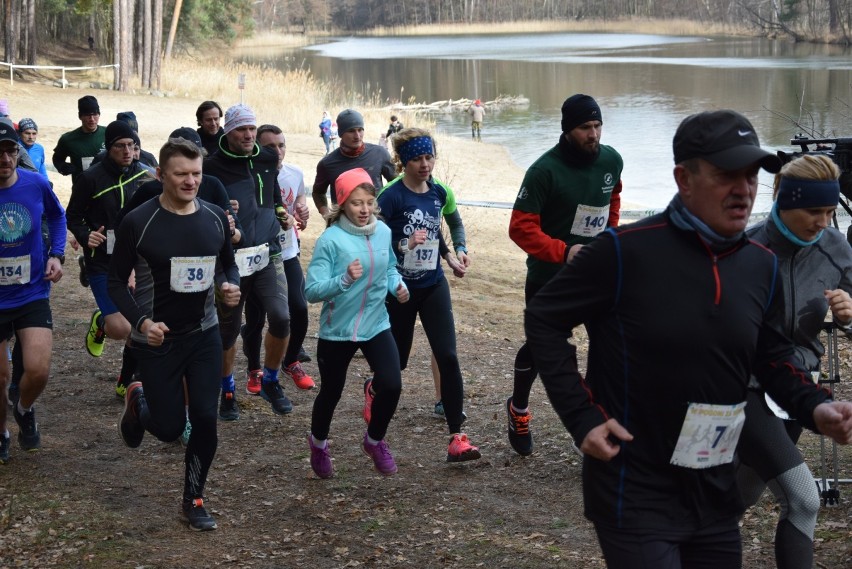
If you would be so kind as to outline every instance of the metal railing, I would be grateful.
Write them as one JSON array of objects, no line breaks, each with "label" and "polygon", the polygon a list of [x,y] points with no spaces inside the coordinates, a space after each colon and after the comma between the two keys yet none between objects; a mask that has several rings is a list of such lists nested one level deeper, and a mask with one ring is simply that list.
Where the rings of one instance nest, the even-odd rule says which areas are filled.
[{"label": "metal railing", "polygon": [[66,76],[66,71],[75,71],[90,70],[106,68],[113,68],[118,69],[120,64],[114,64],[95,66],[78,66],[74,67],[58,66],[21,65],[17,64],[10,64],[6,62],[0,62],[0,66],[5,66],[9,68],[9,73],[10,85],[14,85],[14,69],[29,69],[52,70],[61,70],[61,80],[62,88],[65,89],[68,82]]}]

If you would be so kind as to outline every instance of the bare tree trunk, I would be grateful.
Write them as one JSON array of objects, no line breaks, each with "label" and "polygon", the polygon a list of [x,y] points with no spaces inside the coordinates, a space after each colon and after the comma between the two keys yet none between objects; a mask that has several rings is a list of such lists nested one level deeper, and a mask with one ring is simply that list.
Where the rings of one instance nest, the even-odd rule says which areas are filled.
[{"label": "bare tree trunk", "polygon": [[114,84],[113,88],[118,91],[121,87],[122,75],[123,70],[122,67],[121,32],[121,21],[122,13],[120,0],[113,0],[113,62],[118,65],[114,72]]},{"label": "bare tree trunk", "polygon": [[171,22],[169,34],[166,45],[164,58],[167,59],[171,58],[173,46],[182,6],[182,0],[176,0],[173,16]]},{"label": "bare tree trunk", "polygon": [[143,0],[143,33],[142,56],[142,85],[146,88],[151,88],[151,71],[152,49],[152,7],[151,0]]},{"label": "bare tree trunk", "polygon": [[132,25],[130,5],[131,0],[114,0],[120,4],[119,17],[119,26],[120,30],[119,39],[120,47],[119,51],[121,64],[119,78],[119,91],[128,91],[130,76],[132,69],[132,54],[131,33]]},{"label": "bare tree trunk", "polygon": [[151,66],[151,87],[160,90],[160,75],[162,56],[162,38],[163,4],[163,0],[154,0],[153,9],[152,45],[151,49],[152,53]]},{"label": "bare tree trunk", "polygon": [[27,34],[28,38],[27,47],[27,65],[35,65],[38,45],[36,27],[36,19],[35,0],[27,0]]}]

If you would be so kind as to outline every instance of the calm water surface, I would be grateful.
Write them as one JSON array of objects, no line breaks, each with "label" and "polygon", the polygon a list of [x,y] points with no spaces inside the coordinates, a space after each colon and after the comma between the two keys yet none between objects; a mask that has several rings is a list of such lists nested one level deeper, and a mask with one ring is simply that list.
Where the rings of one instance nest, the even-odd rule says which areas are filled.
[{"label": "calm water surface", "polygon": [[[244,51],[243,59],[283,68],[308,66],[316,76],[341,82],[346,89],[368,97],[380,91],[382,99],[425,102],[474,97],[489,101],[501,94],[527,96],[530,107],[489,113],[484,123],[483,140],[505,145],[518,165],[526,167],[559,139],[560,104],[570,95],[579,91],[594,96],[602,107],[604,123],[603,142],[612,145],[624,156],[624,200],[651,208],[664,206],[673,194],[671,138],[683,117],[705,109],[733,108],[749,116],[766,147],[791,151],[789,139],[803,130],[825,136],[852,136],[852,52],[849,48],[796,44],[752,38],[722,38],[627,34],[538,34],[521,36],[511,35],[402,38],[341,38],[294,51]],[[436,113],[439,133],[469,136],[469,125],[466,114]],[[770,200],[765,176],[755,210],[768,207]],[[476,197],[476,190],[471,187],[464,195]]]}]

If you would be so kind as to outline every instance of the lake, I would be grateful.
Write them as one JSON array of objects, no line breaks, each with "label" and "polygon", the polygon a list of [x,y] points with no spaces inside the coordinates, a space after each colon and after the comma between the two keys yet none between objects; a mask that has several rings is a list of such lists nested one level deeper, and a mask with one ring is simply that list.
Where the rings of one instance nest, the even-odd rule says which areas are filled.
[{"label": "lake", "polygon": [[[241,59],[282,68],[309,67],[317,77],[334,80],[366,99],[378,93],[381,100],[429,102],[464,98],[492,100],[499,95],[522,95],[530,100],[529,107],[488,113],[483,126],[483,141],[505,145],[518,165],[525,167],[559,139],[561,102],[578,91],[594,96],[603,110],[603,143],[614,146],[624,157],[624,201],[650,208],[664,207],[673,193],[671,139],[680,121],[689,114],[709,109],[730,108],[740,111],[752,121],[764,146],[791,152],[790,139],[799,133],[829,137],[852,137],[852,49],[839,46],[800,44],[752,38],[687,37],[633,34],[548,33],[528,35],[374,38],[341,38],[295,50],[253,50],[243,52]],[[459,112],[434,114],[440,134],[469,136],[469,118]],[[771,177],[763,175],[755,212],[769,207]]]}]

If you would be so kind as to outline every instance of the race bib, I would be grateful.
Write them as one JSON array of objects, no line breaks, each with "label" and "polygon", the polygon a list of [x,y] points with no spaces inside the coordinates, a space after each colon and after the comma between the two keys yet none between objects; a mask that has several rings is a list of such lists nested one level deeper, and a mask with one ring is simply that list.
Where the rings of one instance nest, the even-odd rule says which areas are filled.
[{"label": "race bib", "polygon": [[29,254],[24,256],[5,258],[0,258],[0,286],[17,285],[30,283],[31,263]]},{"label": "race bib", "polygon": [[677,466],[696,469],[702,469],[730,463],[733,458],[737,443],[744,424],[746,402],[733,405],[719,405],[695,403],[690,404],[674,451],[670,463]]},{"label": "race bib", "polygon": [[90,157],[86,156],[88,157],[81,157],[81,162],[83,171],[84,170],[86,170],[90,167],[94,157]]},{"label": "race bib", "polygon": [[436,239],[430,239],[412,249],[405,252],[403,263],[403,268],[410,271],[415,271],[434,270],[437,266],[439,255],[439,241]]},{"label": "race bib", "polygon": [[294,234],[293,230],[289,230],[285,231],[280,229],[278,235],[279,241],[282,251],[285,251],[290,245],[292,241],[291,234]]},{"label": "race bib", "polygon": [[107,230],[106,235],[107,239],[106,243],[107,253],[109,255],[113,254],[115,243],[115,234],[114,230]]},{"label": "race bib", "polygon": [[213,284],[216,256],[205,256],[203,257],[172,257],[170,268],[170,290],[180,293],[188,293],[201,292],[209,289]]},{"label": "race bib", "polygon": [[572,235],[587,237],[593,237],[597,235],[605,229],[608,220],[609,212],[609,205],[601,207],[594,207],[580,204],[577,208],[571,231]]},{"label": "race bib", "polygon": [[239,269],[239,273],[241,277],[247,277],[261,270],[267,266],[269,262],[269,249],[268,244],[262,244],[257,246],[240,249],[235,252],[236,261]]}]

